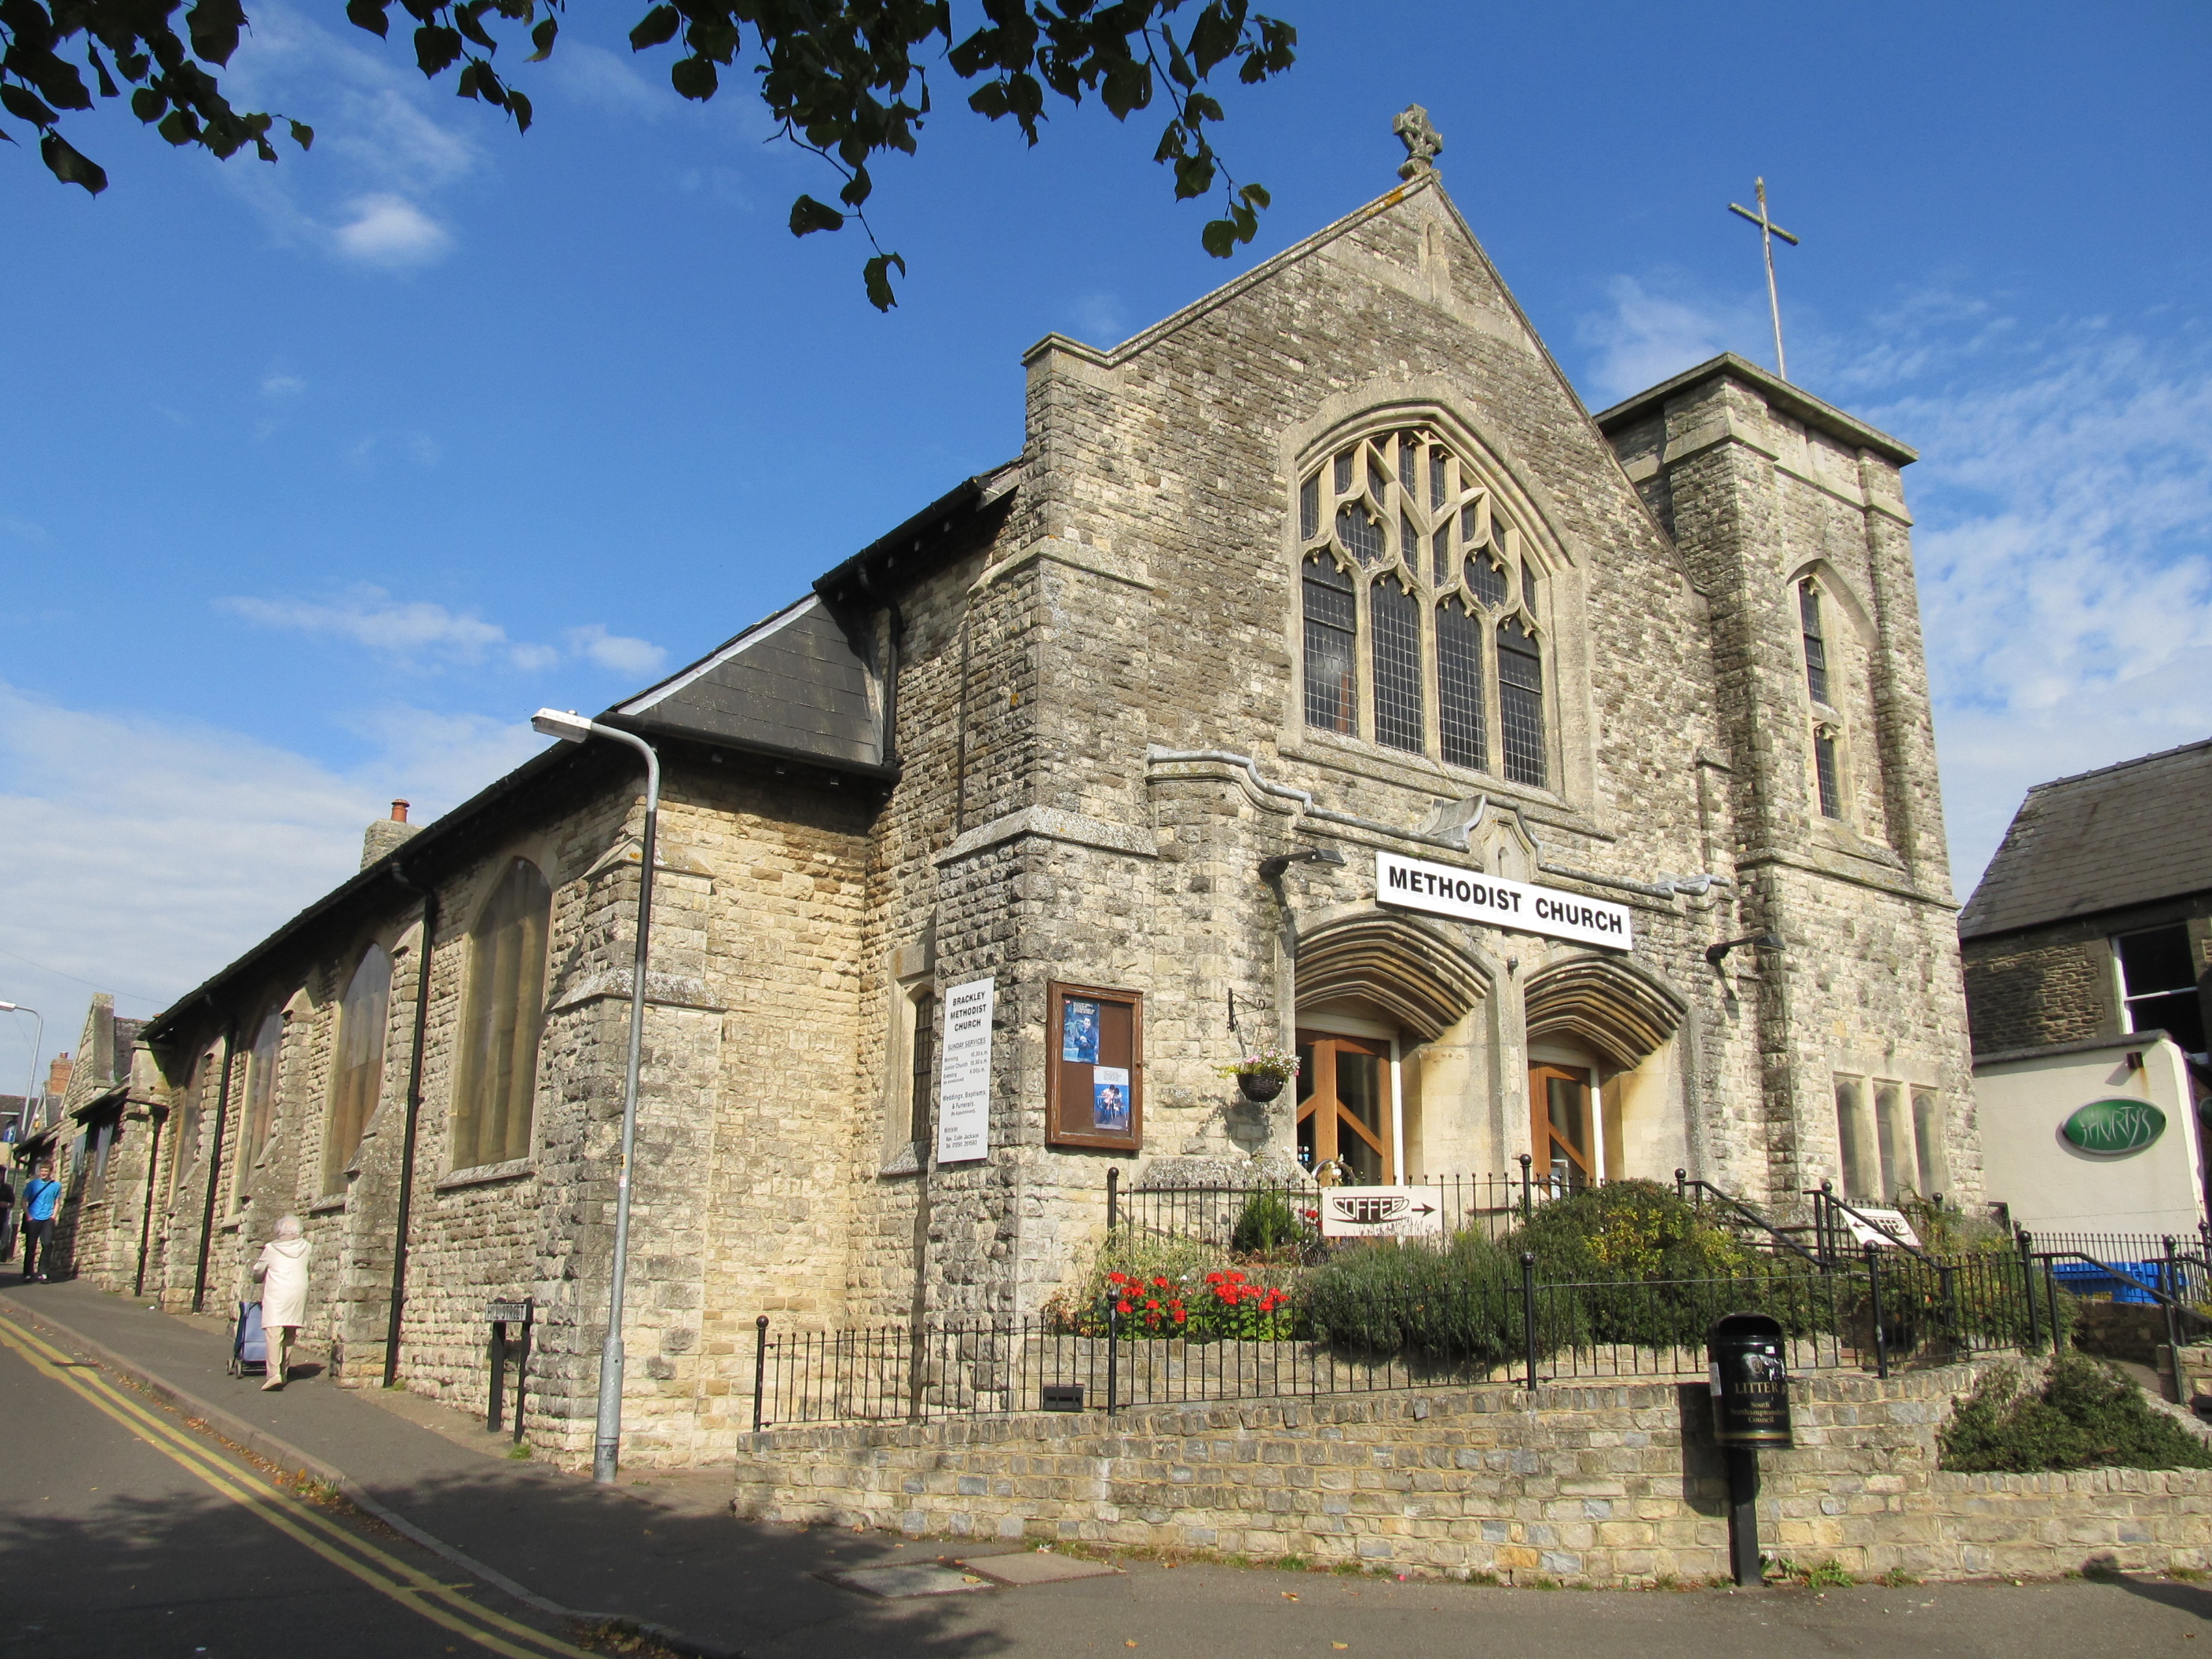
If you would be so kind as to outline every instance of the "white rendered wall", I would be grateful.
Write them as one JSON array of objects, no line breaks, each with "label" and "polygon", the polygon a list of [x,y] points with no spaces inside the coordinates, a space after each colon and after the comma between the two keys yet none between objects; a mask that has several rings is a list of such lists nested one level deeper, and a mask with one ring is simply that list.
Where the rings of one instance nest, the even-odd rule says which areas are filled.
[{"label": "white rendered wall", "polygon": [[[2199,1141],[2196,1113],[2181,1053],[2170,1040],[2127,1036],[2089,1050],[1976,1064],[1974,1073],[1988,1198],[2008,1205],[2014,1221],[2032,1231],[2193,1235],[2202,1212]],[[2115,1158],[2085,1154],[2062,1138],[2061,1127],[2078,1107],[2105,1098],[2144,1098],[2164,1111],[2167,1126],[2157,1142],[2138,1152]],[[2130,1070],[2126,1055],[2141,1052],[2142,1068]]]}]

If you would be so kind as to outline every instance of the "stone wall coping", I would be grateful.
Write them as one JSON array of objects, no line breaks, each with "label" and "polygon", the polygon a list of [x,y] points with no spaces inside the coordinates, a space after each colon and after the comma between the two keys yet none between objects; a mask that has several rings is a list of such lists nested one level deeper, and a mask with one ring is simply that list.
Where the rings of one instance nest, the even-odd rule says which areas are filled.
[{"label": "stone wall coping", "polygon": [[1133,857],[1158,858],[1158,849],[1145,831],[1057,809],[1031,806],[1000,817],[965,832],[934,858],[934,863],[941,868],[1005,842],[1023,837],[1047,839]]},{"label": "stone wall coping", "polygon": [[535,1158],[526,1157],[451,1172],[439,1178],[434,1184],[434,1189],[441,1192],[514,1181],[533,1176],[538,1172]]}]

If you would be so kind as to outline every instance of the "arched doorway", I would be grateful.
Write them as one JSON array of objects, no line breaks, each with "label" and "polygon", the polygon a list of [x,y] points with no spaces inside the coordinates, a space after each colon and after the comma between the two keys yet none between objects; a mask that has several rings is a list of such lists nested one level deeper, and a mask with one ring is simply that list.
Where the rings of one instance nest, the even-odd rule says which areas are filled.
[{"label": "arched doorway", "polygon": [[1658,1178],[1688,1158],[1672,1069],[1673,1042],[1684,1007],[1672,991],[1610,957],[1568,957],[1532,974],[1524,994],[1533,1174],[1563,1191],[1624,1176]]},{"label": "arched doorway", "polygon": [[[1298,1162],[1309,1170],[1335,1163],[1352,1184],[1386,1184],[1397,1179],[1403,1156],[1402,1087],[1395,1035],[1383,1036],[1383,1024],[1339,1010],[1324,1010],[1303,1018],[1296,1036],[1299,1059],[1296,1124]],[[1347,1024],[1361,1027],[1356,1030],[1329,1029]]]}]

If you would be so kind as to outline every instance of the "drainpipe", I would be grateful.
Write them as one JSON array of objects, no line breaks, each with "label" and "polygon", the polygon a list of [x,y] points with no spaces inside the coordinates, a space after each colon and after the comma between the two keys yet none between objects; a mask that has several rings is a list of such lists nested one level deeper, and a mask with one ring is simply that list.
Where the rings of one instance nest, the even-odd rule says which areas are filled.
[{"label": "drainpipe", "polygon": [[430,988],[434,938],[438,915],[436,891],[413,884],[396,860],[391,872],[401,886],[422,896],[413,1036],[404,1115],[400,1176],[382,1386],[396,1386],[402,1336],[408,1250]]},{"label": "drainpipe", "polygon": [[[168,1114],[166,1107],[149,1101],[149,1149],[147,1168],[148,1184],[134,1285],[134,1296],[143,1295],[149,1251],[151,1224],[155,1210],[161,1131]],[[125,1109],[127,1113],[128,1098],[126,1095]]]},{"label": "drainpipe", "polygon": [[211,1148],[199,1242],[191,1309],[197,1314],[204,1310],[213,1220],[222,1166],[222,1155],[234,1066],[237,1026],[234,1018],[225,1030],[223,1064]]}]

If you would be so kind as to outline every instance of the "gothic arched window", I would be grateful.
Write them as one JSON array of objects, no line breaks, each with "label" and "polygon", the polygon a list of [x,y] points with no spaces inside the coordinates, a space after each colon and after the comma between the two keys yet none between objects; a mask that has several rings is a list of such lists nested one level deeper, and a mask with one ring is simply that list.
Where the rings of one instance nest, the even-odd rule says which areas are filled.
[{"label": "gothic arched window", "polygon": [[1457,444],[1419,423],[1364,436],[1314,464],[1300,482],[1297,496],[1304,623],[1304,708],[1306,725],[1539,787],[1548,782],[1540,600],[1544,579],[1521,533]]},{"label": "gothic arched window", "polygon": [[536,1063],[541,1030],[551,889],[533,863],[514,857],[472,928],[461,1035],[462,1050],[453,1104],[452,1169],[461,1170],[506,1162],[528,1155],[531,1141]]},{"label": "gothic arched window", "polygon": [[343,1190],[344,1171],[360,1145],[380,1092],[392,979],[392,959],[378,945],[369,944],[349,980],[340,1003],[331,1103],[325,1136],[321,1190],[327,1194]]}]

